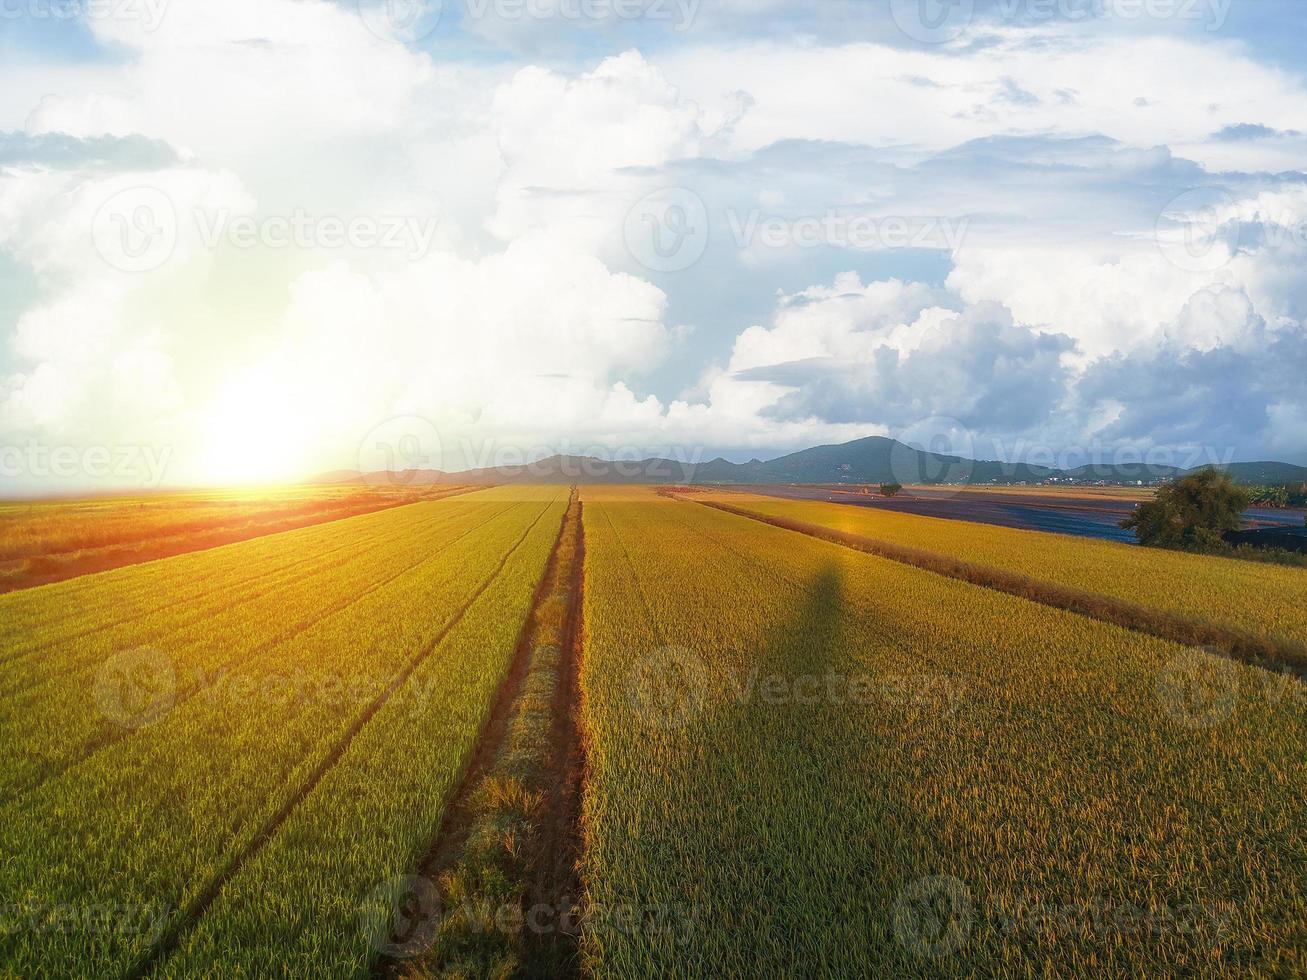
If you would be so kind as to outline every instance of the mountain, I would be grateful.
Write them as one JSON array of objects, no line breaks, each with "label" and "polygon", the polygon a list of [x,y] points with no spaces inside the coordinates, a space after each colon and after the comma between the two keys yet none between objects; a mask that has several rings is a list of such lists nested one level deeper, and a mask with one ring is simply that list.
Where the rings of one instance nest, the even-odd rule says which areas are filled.
[{"label": "mountain", "polygon": [[[526,465],[478,469],[449,473],[436,470],[414,470],[393,481],[388,473],[361,474],[351,470],[333,471],[314,480],[318,483],[380,483],[401,482],[416,486],[444,483],[475,484],[556,484],[560,483],[677,484],[857,483],[950,484],[1033,483],[1051,479],[1116,483],[1154,482],[1186,473],[1178,468],[1146,464],[1091,464],[1064,471],[1026,464],[979,460],[919,450],[887,437],[868,437],[841,444],[817,446],[773,459],[735,463],[719,458],[695,465],[662,458],[612,461],[586,456],[556,455]],[[1223,468],[1240,482],[1263,484],[1307,481],[1307,468],[1281,462],[1231,464]]]},{"label": "mountain", "polygon": [[1267,462],[1233,463],[1218,468],[1222,469],[1238,482],[1256,485],[1268,485],[1291,484],[1307,482],[1307,467],[1279,462]]}]

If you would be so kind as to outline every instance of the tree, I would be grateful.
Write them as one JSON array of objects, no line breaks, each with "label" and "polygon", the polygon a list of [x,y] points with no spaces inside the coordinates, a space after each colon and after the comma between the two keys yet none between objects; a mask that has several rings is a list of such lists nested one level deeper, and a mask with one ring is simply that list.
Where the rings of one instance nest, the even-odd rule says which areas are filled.
[{"label": "tree", "polygon": [[897,483],[882,483],[879,488],[880,495],[884,497],[892,497],[896,495],[903,489],[901,484]]},{"label": "tree", "polygon": [[1249,505],[1249,493],[1234,483],[1226,474],[1214,469],[1205,469],[1188,475],[1160,488],[1152,501],[1140,505],[1120,527],[1134,530],[1140,543],[1152,546],[1214,551],[1224,546],[1223,533],[1242,528],[1242,514]]}]

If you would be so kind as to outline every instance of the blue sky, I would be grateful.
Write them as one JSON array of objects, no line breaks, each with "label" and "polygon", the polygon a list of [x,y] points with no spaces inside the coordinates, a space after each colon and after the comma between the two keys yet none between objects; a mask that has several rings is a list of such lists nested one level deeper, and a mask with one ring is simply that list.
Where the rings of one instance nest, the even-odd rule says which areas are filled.
[{"label": "blue sky", "polygon": [[147,479],[178,483],[281,479],[369,463],[379,444],[418,448],[426,463],[454,468],[566,450],[746,458],[865,435],[888,435],[987,456],[1075,461],[1149,452],[1174,463],[1275,458],[1307,463],[1307,288],[1300,273],[1307,248],[1307,6],[1292,0],[831,0],[807,6],[773,0],[230,0],[0,0],[0,439],[5,479],[22,488],[133,485],[146,478],[126,464],[104,474],[98,451],[168,460]]}]

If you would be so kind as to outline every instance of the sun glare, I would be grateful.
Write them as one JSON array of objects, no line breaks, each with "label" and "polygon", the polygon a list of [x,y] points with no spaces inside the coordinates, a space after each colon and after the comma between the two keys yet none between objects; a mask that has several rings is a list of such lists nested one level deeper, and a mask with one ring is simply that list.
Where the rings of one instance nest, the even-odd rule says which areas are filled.
[{"label": "sun glare", "polygon": [[200,481],[217,485],[243,485],[294,481],[309,476],[308,448],[312,430],[312,419],[308,407],[294,397],[285,385],[254,375],[228,384],[215,402],[204,424],[206,448],[196,475]]}]

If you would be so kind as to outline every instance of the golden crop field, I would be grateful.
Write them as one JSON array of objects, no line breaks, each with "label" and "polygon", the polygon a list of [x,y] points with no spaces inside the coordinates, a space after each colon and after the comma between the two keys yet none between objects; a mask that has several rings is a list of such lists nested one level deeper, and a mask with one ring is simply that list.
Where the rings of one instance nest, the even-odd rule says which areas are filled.
[{"label": "golden crop field", "polygon": [[[703,507],[634,491],[587,492],[585,722],[590,752],[584,816],[586,898],[596,917],[581,946],[592,976],[971,975],[1289,975],[1307,968],[1307,845],[1301,832],[1307,728],[1300,688],[1253,668]],[[1189,704],[1179,681],[1196,673],[1218,685],[1224,699]]]},{"label": "golden crop field", "polygon": [[[0,936],[0,963],[10,975],[130,975],[152,967],[167,974],[198,954],[217,968],[285,956],[287,964],[319,962],[357,973],[371,952],[351,887],[362,878],[371,888],[414,857],[440,818],[444,793],[457,780],[513,649],[567,501],[566,489],[498,490],[404,507],[99,576],[98,592],[135,594],[163,574],[175,574],[172,593],[139,600],[150,612],[124,623],[110,601],[70,624],[68,591],[87,591],[73,582],[0,598],[23,609],[30,651],[5,667],[21,694],[6,694],[5,723],[17,729],[5,742],[4,853],[0,882],[11,920],[26,924]],[[68,929],[62,918],[89,910],[109,911],[116,927]],[[224,929],[220,956],[205,950],[214,922]],[[262,588],[242,593],[252,575],[261,577]],[[330,847],[332,833],[347,835],[349,844]],[[60,642],[72,628],[79,642]],[[285,941],[300,936],[299,953]]]},{"label": "golden crop field", "polygon": [[423,499],[436,499],[467,489],[454,486],[410,487],[399,484],[372,486],[332,485],[233,491],[199,491],[94,499],[51,500],[0,503],[0,592],[22,588],[308,525]]},{"label": "golden crop field", "polygon": [[[1307,969],[1307,853],[1302,803],[1307,790],[1307,704],[1301,679],[987,585],[820,538],[823,528],[872,537],[1057,584],[1298,638],[1307,572],[827,504],[645,487],[516,486],[467,491],[336,518],[0,595],[0,977],[512,977],[1296,975]],[[806,532],[764,522],[798,516]]]},{"label": "golden crop field", "polygon": [[760,515],[800,520],[839,531],[946,555],[1096,594],[1111,596],[1204,622],[1226,624],[1265,635],[1295,646],[1307,647],[1307,606],[1302,569],[1139,547],[1112,542],[907,514],[881,509],[815,501],[780,500],[755,494],[721,492],[696,494],[694,499],[722,502]]}]

